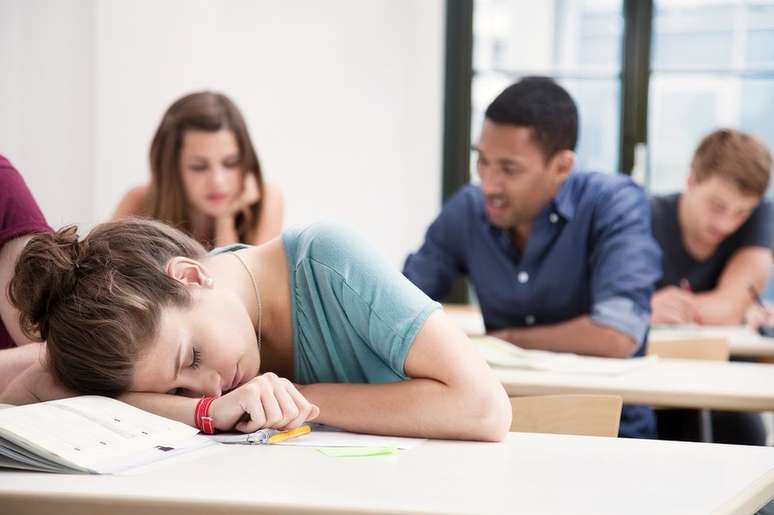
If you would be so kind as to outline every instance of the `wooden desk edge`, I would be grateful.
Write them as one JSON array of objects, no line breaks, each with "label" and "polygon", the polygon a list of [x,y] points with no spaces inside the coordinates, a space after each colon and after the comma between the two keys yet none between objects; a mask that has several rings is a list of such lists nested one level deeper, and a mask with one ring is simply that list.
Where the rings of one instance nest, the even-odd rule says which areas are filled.
[{"label": "wooden desk edge", "polygon": [[203,500],[182,500],[169,498],[128,496],[124,495],[22,492],[0,492],[0,513],[12,513],[16,515],[82,515],[86,513],[103,513],[113,515],[135,515],[139,513],[146,515],[240,515],[244,514],[325,515],[385,514],[418,515],[427,511],[402,510],[391,506],[389,509],[369,506],[358,509],[342,506],[305,506],[301,504],[253,503],[239,501]]},{"label": "wooden desk edge", "polygon": [[765,505],[774,498],[774,469],[772,469],[766,474],[765,474],[752,483],[746,486],[744,489],[713,512],[713,515],[740,515],[754,513]]}]

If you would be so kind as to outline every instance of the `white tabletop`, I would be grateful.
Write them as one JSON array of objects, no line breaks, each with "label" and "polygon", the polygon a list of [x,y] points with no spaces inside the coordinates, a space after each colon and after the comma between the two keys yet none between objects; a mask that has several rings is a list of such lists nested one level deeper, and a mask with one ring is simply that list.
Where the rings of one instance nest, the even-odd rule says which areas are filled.
[{"label": "white tabletop", "polygon": [[727,362],[709,362],[660,358],[644,366],[619,375],[599,375],[528,370],[493,367],[510,396],[575,393],[619,394],[626,404],[648,404],[656,406],[706,409],[768,411],[774,409],[774,367],[770,364]]},{"label": "white tabletop", "polygon": [[0,471],[0,513],[67,515],[89,513],[111,515],[138,512],[145,514],[252,513],[492,513],[662,514],[750,513],[774,496],[774,448],[520,433],[512,433],[500,444],[430,441],[394,456],[371,458],[330,458],[312,448],[265,446],[216,446],[153,465],[131,475],[111,476],[82,476]]}]

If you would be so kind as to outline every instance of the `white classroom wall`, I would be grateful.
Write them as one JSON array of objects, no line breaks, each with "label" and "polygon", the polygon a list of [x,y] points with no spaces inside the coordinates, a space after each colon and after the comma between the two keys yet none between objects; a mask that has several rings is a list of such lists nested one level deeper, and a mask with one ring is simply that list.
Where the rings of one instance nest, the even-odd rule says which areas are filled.
[{"label": "white classroom wall", "polygon": [[444,40],[444,0],[408,0],[248,1],[0,0],[0,151],[19,167],[53,226],[74,222],[89,226],[108,218],[124,191],[147,180],[147,147],[164,110],[178,96],[195,90],[214,89],[230,95],[244,111],[268,181],[278,184],[285,192],[287,225],[326,220],[342,222],[366,236],[396,267],[420,243],[426,227],[440,208]]}]

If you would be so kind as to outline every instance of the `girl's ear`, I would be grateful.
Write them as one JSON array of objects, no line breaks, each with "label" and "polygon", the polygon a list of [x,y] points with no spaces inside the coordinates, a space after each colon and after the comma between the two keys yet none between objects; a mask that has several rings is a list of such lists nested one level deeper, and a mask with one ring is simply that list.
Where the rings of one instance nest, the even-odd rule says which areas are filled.
[{"label": "girl's ear", "polygon": [[192,259],[180,256],[177,256],[170,259],[167,263],[165,269],[165,273],[170,277],[178,281],[187,286],[198,286],[208,288],[213,287],[213,279],[203,265],[197,261]]}]

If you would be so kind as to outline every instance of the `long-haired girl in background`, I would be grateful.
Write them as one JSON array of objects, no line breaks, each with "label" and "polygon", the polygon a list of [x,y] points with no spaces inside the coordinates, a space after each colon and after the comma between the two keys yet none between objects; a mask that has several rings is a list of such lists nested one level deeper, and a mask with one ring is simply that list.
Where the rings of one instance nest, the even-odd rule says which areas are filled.
[{"label": "long-haired girl in background", "polygon": [[280,189],[264,181],[261,167],[244,119],[236,105],[225,95],[212,92],[199,92],[184,96],[173,103],[165,113],[153,139],[150,150],[151,179],[149,184],[133,188],[123,197],[113,216],[114,220],[132,216],[143,216],[163,221],[184,231],[208,248],[235,243],[261,244],[279,235],[282,228],[283,204]]}]

